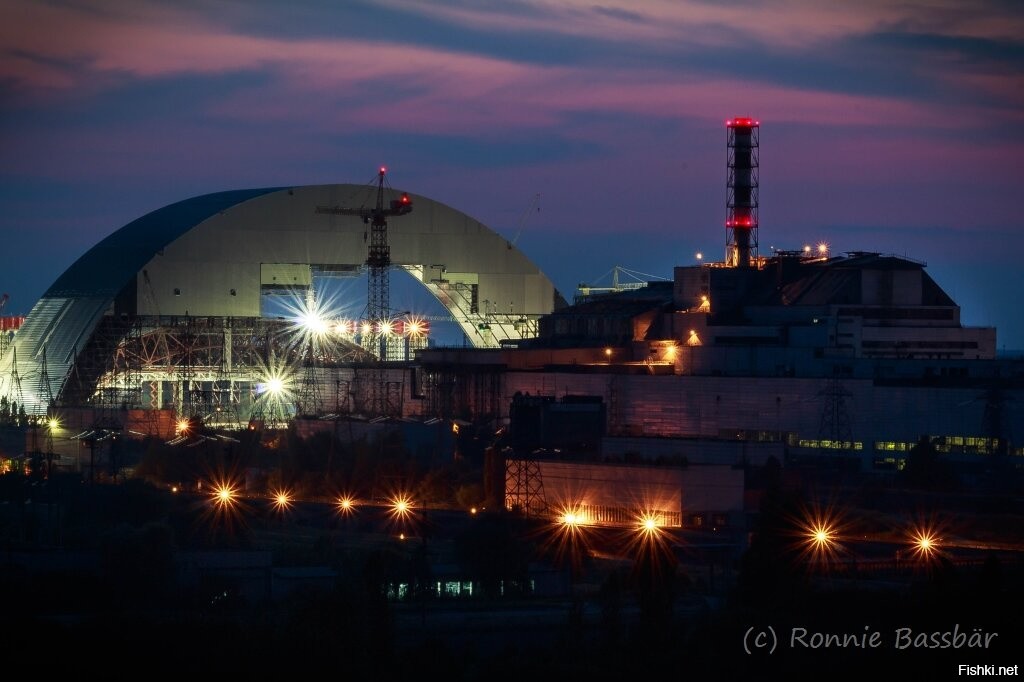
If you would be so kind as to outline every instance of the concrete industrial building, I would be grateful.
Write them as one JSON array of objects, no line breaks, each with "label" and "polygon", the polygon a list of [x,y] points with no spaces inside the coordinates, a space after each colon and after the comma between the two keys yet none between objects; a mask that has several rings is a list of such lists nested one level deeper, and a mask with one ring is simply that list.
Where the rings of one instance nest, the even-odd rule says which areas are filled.
[{"label": "concrete industrial building", "polygon": [[[923,265],[901,258],[864,253],[840,257],[775,258],[747,272],[710,265],[678,269],[672,286],[654,283],[642,290],[613,294],[559,310],[542,320],[540,337],[517,348],[486,351],[426,350],[419,355],[423,369],[461,367],[469,375],[500,371],[502,394],[509,401],[514,394],[598,396],[607,407],[605,453],[612,456],[637,447],[655,456],[696,456],[694,442],[734,445],[720,453],[719,461],[739,461],[756,453],[853,460],[866,470],[899,469],[908,452],[923,435],[935,441],[940,450],[970,460],[993,453],[1023,454],[1021,409],[1024,392],[1024,362],[995,358],[994,329],[961,327],[957,305],[925,274]],[[879,279],[901,282],[887,301],[879,299]],[[735,274],[740,272],[746,292],[729,303],[737,290]],[[775,284],[779,268],[789,269],[784,285]]]},{"label": "concrete industrial building", "polygon": [[[908,452],[924,437],[952,458],[985,465],[991,457],[1008,456],[1017,466],[1024,462],[1024,361],[996,359],[996,329],[963,327],[958,306],[925,271],[925,264],[903,257],[861,251],[833,257],[826,246],[758,255],[758,176],[759,122],[746,117],[727,120],[727,171],[726,252],[724,261],[676,268],[672,282],[652,282],[644,287],[588,298],[541,319],[539,338],[493,352],[428,350],[418,355],[424,372],[463,372],[462,384],[469,377],[498,373],[504,401],[495,412],[506,415],[508,402],[517,394],[593,396],[607,405],[605,456],[617,457],[629,451],[707,461],[710,451],[720,463],[758,462],[772,455],[791,461],[814,460],[845,464],[868,472],[902,469]],[[455,404],[454,410],[486,415],[491,405]]]},{"label": "concrete industrial building", "polygon": [[[171,412],[225,425],[309,417],[319,421],[383,416],[506,425],[515,396],[584,397],[603,406],[599,444],[591,459],[632,465],[647,459],[724,467],[765,462],[829,461],[877,473],[901,468],[910,449],[923,437],[954,459],[983,464],[997,457],[1014,464],[1024,463],[1024,361],[996,358],[996,330],[962,326],[959,307],[925,271],[925,263],[869,251],[834,255],[824,248],[758,254],[757,176],[758,123],[749,118],[727,123],[729,152],[725,260],[675,268],[672,280],[585,299],[568,307],[546,276],[508,241],[464,213],[413,194],[416,210],[391,224],[391,261],[419,281],[441,302],[466,335],[470,348],[431,348],[411,340],[415,319],[395,317],[407,352],[378,361],[360,342],[358,312],[321,318],[313,289],[318,277],[354,277],[366,263],[366,226],[357,217],[325,208],[366,204],[366,186],[340,185],[233,191],[189,199],[153,212],[112,234],[68,269],[36,304],[0,361],[3,390],[37,413],[85,407],[80,425],[133,421],[132,431],[160,434],[173,419],[154,419],[147,429],[144,415]],[[317,319],[316,344],[296,344],[294,322],[262,317],[264,297],[284,290],[297,293],[309,305],[298,315]],[[288,374],[291,408],[268,411],[266,387]],[[708,512],[736,511],[736,480],[730,478],[722,500],[705,500]],[[682,520],[685,502],[665,509]],[[368,401],[375,390],[384,394],[382,403]]]}]

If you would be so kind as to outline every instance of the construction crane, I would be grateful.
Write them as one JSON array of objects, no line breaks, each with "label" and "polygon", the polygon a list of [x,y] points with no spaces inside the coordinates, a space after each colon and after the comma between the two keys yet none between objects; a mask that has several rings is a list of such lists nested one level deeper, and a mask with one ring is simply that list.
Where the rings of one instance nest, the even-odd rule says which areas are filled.
[{"label": "construction crane", "polygon": [[[580,283],[577,287],[575,302],[579,303],[596,294],[605,294],[636,290],[646,287],[651,280],[664,280],[665,278],[632,270],[617,265],[600,277],[598,281],[603,280],[610,272],[612,276],[612,286],[608,287],[595,286],[587,283]],[[625,274],[636,280],[629,282],[620,281],[620,274]]]},{"label": "construction crane", "polygon": [[513,248],[521,235],[522,229],[528,218],[535,212],[540,213],[540,208],[539,204],[541,193],[534,194],[533,200],[530,205],[522,215],[519,220],[517,226],[517,232],[511,241],[507,241],[507,246],[510,251]]},{"label": "construction crane", "polygon": [[[403,193],[385,207],[384,194],[386,168],[382,167],[378,171],[376,201],[374,208],[333,206],[316,206],[316,213],[332,215],[350,215],[359,216],[365,224],[370,225],[366,264],[369,269],[366,323],[369,332],[362,340],[362,345],[382,361],[388,360],[388,334],[390,311],[389,284],[389,270],[391,262],[387,230],[388,217],[406,215],[412,211],[413,205],[408,193]],[[386,416],[395,409],[389,404],[388,377],[383,365],[378,365],[376,375],[372,382],[366,412],[374,416]],[[364,241],[368,237],[364,231]]]},{"label": "construction crane", "polygon": [[[370,224],[368,252],[366,263],[369,270],[367,308],[367,320],[371,326],[371,336],[372,342],[369,349],[381,358],[386,358],[385,349],[379,348],[384,338],[381,322],[387,319],[390,311],[389,288],[389,269],[391,262],[387,231],[387,217],[406,215],[412,211],[413,205],[408,193],[403,193],[399,198],[391,201],[387,208],[384,202],[384,192],[386,168],[382,167],[378,171],[376,203],[374,208],[360,207],[356,208],[337,206],[332,207],[316,206],[316,213],[323,214],[359,216],[365,224]],[[364,232],[364,241],[368,236]]]}]

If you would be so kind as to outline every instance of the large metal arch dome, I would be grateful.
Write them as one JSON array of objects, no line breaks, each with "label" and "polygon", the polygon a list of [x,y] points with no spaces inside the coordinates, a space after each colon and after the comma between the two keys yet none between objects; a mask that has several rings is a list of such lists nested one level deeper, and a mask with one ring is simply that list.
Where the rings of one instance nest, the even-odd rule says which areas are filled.
[{"label": "large metal arch dome", "polygon": [[[105,316],[259,317],[262,292],[273,287],[304,287],[316,272],[357,273],[366,259],[365,225],[359,217],[316,212],[319,206],[373,207],[376,187],[365,185],[333,184],[229,191],[195,197],[160,208],[124,226],[91,248],[63,273],[32,308],[0,368],[7,394],[16,371],[27,412],[45,412],[44,394],[56,396],[75,363],[75,359]],[[388,221],[392,263],[408,271],[442,303],[475,347],[491,347],[535,333],[537,318],[552,311],[561,298],[548,277],[508,240],[473,218],[438,201],[410,193],[414,206],[412,213]],[[398,191],[385,188],[386,200],[398,196]],[[43,356],[50,390],[44,385]]]}]

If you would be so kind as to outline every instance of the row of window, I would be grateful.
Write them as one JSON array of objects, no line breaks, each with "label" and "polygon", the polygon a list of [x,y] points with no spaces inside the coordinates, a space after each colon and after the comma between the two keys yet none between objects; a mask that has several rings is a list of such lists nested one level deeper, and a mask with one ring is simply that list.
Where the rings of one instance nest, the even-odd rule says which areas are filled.
[{"label": "row of window", "polygon": [[[1000,445],[1000,439],[980,436],[928,436],[935,451],[942,453],[961,452],[972,454],[987,454],[997,451]],[[785,439],[787,444],[792,447],[815,449],[849,450],[858,451],[863,450],[863,443],[859,441],[852,441],[828,439],[803,439],[792,433],[787,433]],[[873,450],[880,452],[909,452],[917,445],[917,441],[874,441]],[[1024,455],[1024,448],[1014,448],[1009,452],[1013,455]],[[741,440],[757,440],[754,438],[739,438],[739,436],[754,432],[732,432]]]},{"label": "row of window", "polygon": [[901,457],[876,457],[874,460],[874,468],[878,469],[902,471],[906,465],[906,459]]},{"label": "row of window", "polygon": [[796,447],[806,448],[823,449],[850,450],[859,451],[863,449],[863,443],[859,441],[849,441],[825,439],[799,439],[796,443]]},{"label": "row of window", "polygon": [[[902,471],[906,465],[906,458],[902,457],[890,457],[875,457],[873,464],[875,469]],[[1010,451],[1010,454],[1017,457],[1024,457],[1024,448],[1017,448]],[[1017,468],[1021,468],[1024,464],[1017,463]]]},{"label": "row of window", "polygon": [[[939,453],[962,452],[972,454],[987,454],[997,451],[1000,445],[1000,439],[996,438],[973,436],[928,436],[933,448]],[[908,452],[916,446],[918,442],[888,441],[876,441],[873,448],[877,451],[883,451]],[[1010,452],[1024,451],[1024,448],[1016,448]]]},{"label": "row of window", "polygon": [[990,448],[997,448],[999,445],[999,438],[977,437],[951,436],[931,436],[933,442],[941,442],[948,445],[955,446],[973,446]]},{"label": "row of window", "polygon": [[719,429],[718,437],[722,439],[759,442],[780,442],[788,435],[793,435],[777,431],[754,430],[738,429]]},{"label": "row of window", "polygon": [[[438,581],[426,588],[426,594],[432,597],[443,598],[471,598],[474,593],[474,583],[470,581]],[[499,581],[499,596],[504,596],[507,588],[510,594],[532,594],[536,588],[535,580],[531,579],[522,583],[518,581]],[[389,583],[386,594],[388,599],[392,601],[402,601],[412,598],[414,595],[410,584],[405,582]]]}]

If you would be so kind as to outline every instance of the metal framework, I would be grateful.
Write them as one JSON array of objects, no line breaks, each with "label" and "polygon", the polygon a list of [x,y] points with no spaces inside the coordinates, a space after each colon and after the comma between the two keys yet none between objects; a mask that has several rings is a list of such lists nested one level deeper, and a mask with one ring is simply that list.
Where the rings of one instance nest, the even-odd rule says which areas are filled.
[{"label": "metal framework", "polygon": [[758,260],[758,183],[759,122],[750,118],[735,118],[726,122],[727,128],[727,175],[726,260],[728,265],[736,267],[749,267]]},{"label": "metal framework", "polygon": [[482,422],[492,421],[501,417],[501,403],[502,369],[476,366],[469,367],[453,364],[425,367],[422,375],[423,393],[427,400],[427,410],[430,415],[443,419],[452,419],[456,418]]},{"label": "metal framework", "polygon": [[78,405],[89,404],[103,411],[114,411],[136,407],[140,404],[138,356],[141,350],[142,327],[140,318],[121,315],[107,315],[102,320],[84,348],[77,352],[71,375],[65,378],[56,398],[63,404]]},{"label": "metal framework", "polygon": [[6,387],[6,396],[9,401],[16,401],[19,407],[24,405],[24,395],[21,377],[18,371],[17,352],[16,346],[11,352],[13,353],[12,370]]},{"label": "metal framework", "polygon": [[[309,395],[321,396],[328,378],[324,368],[339,368],[375,361],[372,356],[345,339],[333,339],[315,344],[296,343],[294,330],[287,321],[262,318],[182,317],[161,318],[148,316],[129,318],[107,316],[77,358],[73,373],[64,382],[56,401],[64,405],[91,405],[104,413],[144,406],[154,410],[173,406],[181,417],[196,418],[209,423],[238,423],[241,415],[267,416],[282,421],[293,407],[304,416],[321,416],[324,411],[323,400],[309,400]],[[271,376],[282,381],[281,394],[272,401],[263,396],[261,390]]]},{"label": "metal framework", "polygon": [[837,377],[832,377],[827,382],[825,386],[818,394],[822,399],[823,409],[819,431],[819,439],[845,444],[852,442],[852,427],[845,399],[852,397],[852,393],[846,389],[842,381]]},{"label": "metal framework", "polygon": [[[369,269],[366,320],[369,332],[362,335],[362,346],[382,361],[390,360],[395,352],[391,347],[393,345],[386,328],[392,315],[389,294],[389,270],[391,266],[390,246],[388,242],[388,217],[405,215],[411,212],[413,207],[410,197],[405,193],[385,207],[384,193],[386,169],[382,167],[378,171],[375,206],[371,209],[364,207],[320,206],[316,207],[316,213],[359,216],[365,224],[370,224],[366,264]],[[380,366],[376,382],[371,385],[370,402],[366,409],[368,413],[377,416],[388,415],[391,401],[384,368]]]},{"label": "metal framework", "polygon": [[520,512],[527,516],[537,516],[544,515],[548,509],[539,461],[527,459],[507,459],[505,463],[505,506],[508,510]]},{"label": "metal framework", "polygon": [[317,362],[314,352],[313,338],[309,337],[306,344],[306,351],[303,356],[303,371],[302,382],[296,400],[296,412],[297,416],[308,418],[322,416],[324,407],[321,388],[321,378],[318,371]]}]

